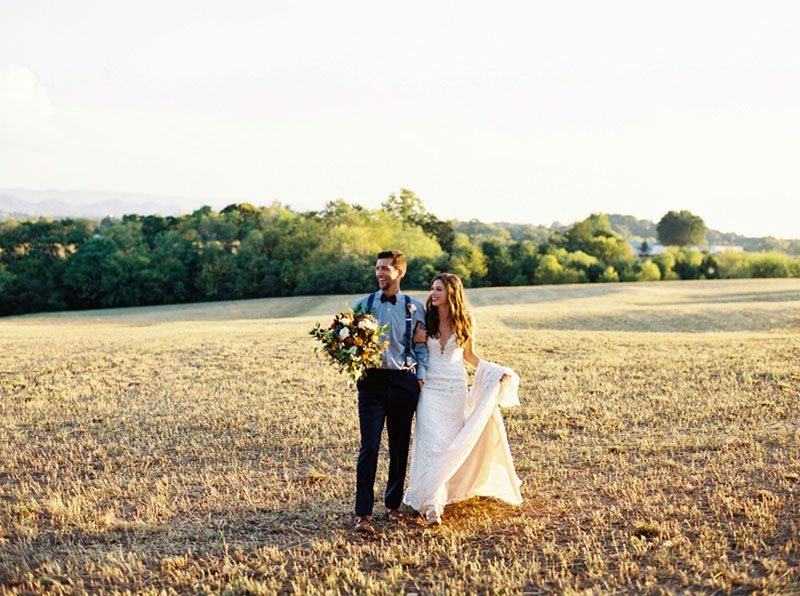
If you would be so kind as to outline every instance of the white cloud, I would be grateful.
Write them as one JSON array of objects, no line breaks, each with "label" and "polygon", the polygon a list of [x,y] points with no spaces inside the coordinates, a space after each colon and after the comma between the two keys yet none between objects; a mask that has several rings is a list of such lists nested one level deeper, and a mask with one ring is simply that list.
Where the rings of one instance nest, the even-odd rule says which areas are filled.
[{"label": "white cloud", "polygon": [[0,69],[0,149],[12,149],[22,147],[33,147],[48,143],[58,138],[58,131],[55,123],[53,106],[45,89],[38,83],[36,75],[30,69],[19,66],[7,66]]}]

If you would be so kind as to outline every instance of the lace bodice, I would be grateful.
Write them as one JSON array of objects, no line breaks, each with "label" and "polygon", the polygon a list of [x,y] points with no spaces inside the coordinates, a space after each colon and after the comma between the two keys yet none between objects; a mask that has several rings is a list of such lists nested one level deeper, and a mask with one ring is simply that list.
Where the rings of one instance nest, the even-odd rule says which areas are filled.
[{"label": "lace bodice", "polygon": [[429,358],[429,364],[426,377],[425,388],[439,392],[452,393],[462,391],[467,381],[467,377],[463,362],[463,348],[457,345],[455,332],[444,343],[444,348],[439,338],[428,337],[427,343]]}]

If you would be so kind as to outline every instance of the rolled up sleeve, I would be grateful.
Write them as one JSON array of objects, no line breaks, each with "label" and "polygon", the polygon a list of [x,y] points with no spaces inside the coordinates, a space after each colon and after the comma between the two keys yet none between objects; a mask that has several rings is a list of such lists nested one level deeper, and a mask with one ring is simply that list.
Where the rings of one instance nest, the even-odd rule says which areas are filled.
[{"label": "rolled up sleeve", "polygon": [[[429,355],[428,348],[426,343],[418,343],[413,345],[413,348],[416,360],[416,378],[419,380],[425,380],[429,361]],[[424,310],[418,307],[417,311],[415,314],[415,319],[413,327],[416,327],[416,323],[420,321],[424,329],[425,321]]]}]

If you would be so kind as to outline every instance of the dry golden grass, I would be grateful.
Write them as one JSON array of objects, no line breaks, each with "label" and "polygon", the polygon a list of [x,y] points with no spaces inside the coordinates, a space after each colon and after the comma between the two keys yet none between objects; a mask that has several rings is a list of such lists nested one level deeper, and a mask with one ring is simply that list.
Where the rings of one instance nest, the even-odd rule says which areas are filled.
[{"label": "dry golden grass", "polygon": [[[358,434],[354,395],[332,368],[311,356],[310,325],[351,301],[348,297],[284,299],[20,317],[0,322],[0,592],[200,591],[244,593],[305,592],[745,592],[800,593],[800,279],[475,290],[470,295],[479,324],[479,346],[484,357],[513,366],[522,376],[522,407],[504,414],[526,502],[516,509],[490,499],[474,499],[446,510],[444,526],[431,532],[414,520],[395,527],[379,518],[380,534],[366,539],[350,533]],[[383,457],[377,491],[387,474]]]}]

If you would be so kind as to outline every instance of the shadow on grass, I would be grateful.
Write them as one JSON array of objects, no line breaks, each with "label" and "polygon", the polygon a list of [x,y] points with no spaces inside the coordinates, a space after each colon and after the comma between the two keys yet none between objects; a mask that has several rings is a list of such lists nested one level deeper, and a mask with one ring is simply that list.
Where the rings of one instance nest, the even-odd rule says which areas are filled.
[{"label": "shadow on grass", "polygon": [[[0,547],[0,586],[11,587],[23,585],[31,576],[38,577],[42,570],[56,565],[65,572],[59,581],[71,583],[78,578],[89,581],[91,572],[121,553],[135,553],[150,576],[149,582],[166,586],[171,582],[162,575],[164,560],[187,556],[204,567],[215,568],[222,565],[232,551],[242,552],[245,559],[265,548],[277,549],[289,560],[312,552],[318,543],[363,545],[367,547],[393,542],[437,540],[442,534],[479,532],[490,523],[501,531],[507,521],[520,516],[527,507],[513,507],[493,498],[474,498],[446,508],[443,526],[428,529],[414,510],[406,510],[404,519],[398,523],[389,521],[379,507],[375,513],[376,534],[367,536],[352,532],[354,520],[349,504],[336,500],[298,505],[292,507],[202,515],[190,512],[153,525],[119,523],[102,530],[90,531],[78,528],[54,528],[50,517],[46,517],[35,536],[10,535]],[[124,587],[131,578],[120,577],[119,587]]]},{"label": "shadow on grass", "polygon": [[[735,303],[754,303],[765,302],[769,303],[780,302],[800,302],[800,291],[765,291],[761,292],[750,292],[710,294],[694,294],[688,295],[681,300],[666,302],[659,302],[659,306],[676,306],[694,304]],[[637,303],[636,306],[643,306],[646,304]]]},{"label": "shadow on grass", "polygon": [[[0,318],[0,323],[7,322],[17,324],[108,324],[134,326],[145,326],[169,323],[285,319],[313,316],[323,318],[350,307],[362,294],[346,295],[297,296],[118,308],[40,313]],[[536,304],[573,300],[591,300],[641,289],[646,291],[686,289],[701,290],[674,301],[658,303],[659,307],[694,304],[800,301],[800,290],[792,291],[785,290],[726,293],[726,289],[776,280],[706,280],[639,283],[543,285],[535,286],[472,288],[466,291],[472,307],[482,307]],[[427,297],[426,290],[409,290],[409,294],[424,302]],[[635,302],[632,306],[646,306]]]},{"label": "shadow on grass", "polygon": [[[395,554],[417,543],[425,553],[439,553],[423,565],[405,564],[407,586],[433,588],[459,573],[446,545],[456,545],[464,555],[485,562],[504,559],[504,546],[520,548],[520,540],[546,567],[563,564],[562,556],[583,540],[592,527],[592,512],[616,506],[612,501],[573,511],[554,508],[544,501],[529,500],[516,508],[491,498],[474,498],[445,508],[443,526],[428,528],[411,514],[401,523],[391,523],[376,509],[377,534],[368,537],[352,533],[350,506],[339,499],[297,504],[286,508],[212,513],[185,512],[157,525],[111,528],[96,533],[72,528],[55,534],[47,522],[34,537],[11,536],[0,548],[0,585],[13,589],[57,564],[61,584],[97,588],[101,582],[119,589],[142,589],[136,582],[144,581],[147,586],[188,591],[202,586],[223,587],[242,579],[258,580],[280,572],[308,568],[310,577],[321,582],[323,577],[314,575],[337,561],[337,552],[350,546],[349,557],[357,556],[363,570],[380,574],[386,572],[386,560],[375,553],[390,548]],[[766,558],[789,562],[793,553],[780,551],[796,534],[795,499],[791,489],[766,482],[767,489],[745,489],[742,502],[754,507],[767,502],[775,526],[768,540],[750,554],[755,560]],[[584,588],[599,578],[586,575],[592,559],[612,551],[614,538],[605,530],[596,531],[596,552],[570,557],[567,579]],[[743,508],[731,520],[716,517],[711,503],[704,503],[705,522],[716,527],[722,522],[731,561],[742,554],[740,525],[748,522]],[[655,519],[652,531],[635,523],[639,512],[631,511],[618,529],[641,541],[661,543],[662,518]],[[679,570],[690,574],[694,588],[708,587],[708,576],[716,567],[692,574],[691,563],[675,562]],[[178,581],[169,572],[173,564],[196,569],[198,573]],[[121,553],[134,553],[141,567],[115,567]],[[529,589],[558,589],[560,579],[555,576],[525,587]],[[770,568],[756,569],[743,586],[755,589],[757,578],[772,575]],[[619,577],[618,561],[611,556],[605,573],[612,579]],[[660,586],[675,586],[677,571],[659,577]],[[534,528],[539,526],[526,540],[520,530]],[[641,560],[648,561],[652,555],[644,553]],[[436,569],[436,578],[430,576],[429,569]],[[234,560],[236,576],[230,576]],[[186,557],[186,562],[169,563]],[[328,562],[320,565],[323,554]]]},{"label": "shadow on grass", "polygon": [[[20,324],[107,324],[131,326],[146,326],[171,323],[285,319],[316,316],[325,319],[337,312],[350,308],[356,299],[365,294],[345,295],[300,296],[161,305],[38,313],[0,318],[0,322]],[[497,305],[532,304],[563,300],[596,298],[623,291],[623,287],[616,287],[609,284],[597,285],[581,284],[575,285],[485,288],[469,289],[467,293],[470,301],[476,307]],[[413,290],[407,293],[423,302],[427,299],[428,292]]]},{"label": "shadow on grass", "polygon": [[580,316],[564,316],[552,315],[503,317],[502,323],[513,329],[528,329],[593,332],[597,331],[643,333],[698,333],[731,332],[770,332],[794,330],[800,329],[800,315],[797,310],[788,308],[780,311],[738,310],[709,310],[687,313],[663,311],[655,309],[639,309],[632,311],[622,311],[615,313],[602,312],[595,314],[590,313]]}]

